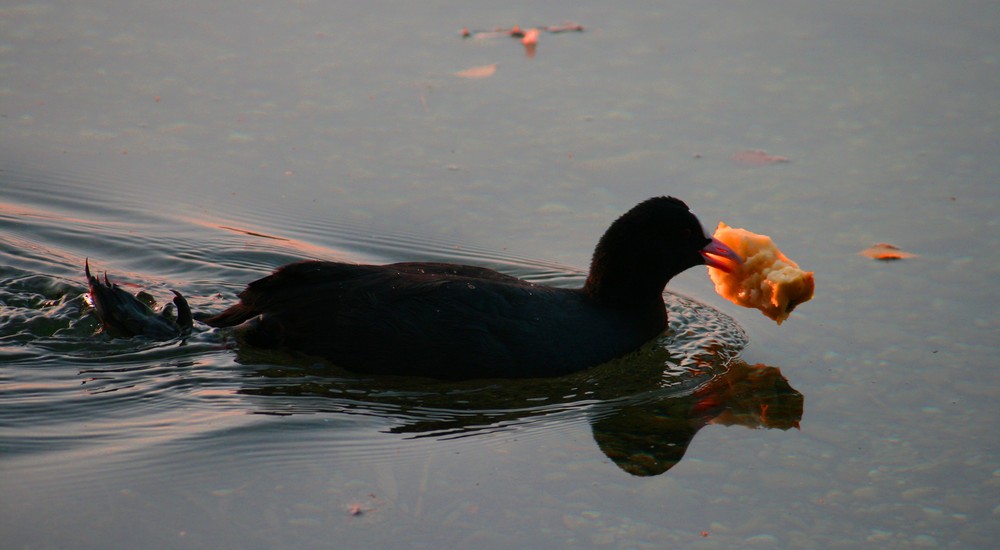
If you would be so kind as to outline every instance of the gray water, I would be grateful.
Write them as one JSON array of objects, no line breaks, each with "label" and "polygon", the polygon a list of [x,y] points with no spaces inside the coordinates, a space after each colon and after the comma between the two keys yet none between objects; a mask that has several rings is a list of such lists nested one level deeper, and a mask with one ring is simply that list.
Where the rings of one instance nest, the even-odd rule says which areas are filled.
[{"label": "gray water", "polygon": [[[991,548],[1000,532],[998,317],[1000,166],[1000,6],[991,2],[860,2],[484,3],[176,2],[155,4],[99,1],[0,5],[0,523],[6,548],[606,547]],[[230,347],[209,331],[181,343],[108,339],[83,301],[83,259],[118,282],[164,300],[180,289],[199,311],[219,311],[249,281],[302,257],[377,263],[427,259],[484,265],[551,285],[578,285],[595,241],[613,219],[642,199],[663,193],[681,197],[709,228],[719,221],[771,235],[789,256],[816,273],[817,295],[781,326],[715,295],[703,268],[691,269],[670,284],[671,331],[637,357],[563,380],[450,384],[354,377]],[[511,38],[462,39],[459,30],[556,24],[569,20],[585,25],[584,33],[542,34],[534,58]],[[875,242],[890,242],[919,257],[882,263],[857,254]],[[731,160],[736,153],[759,149],[792,161],[754,167]],[[497,63],[493,76],[469,80],[455,72]]]}]

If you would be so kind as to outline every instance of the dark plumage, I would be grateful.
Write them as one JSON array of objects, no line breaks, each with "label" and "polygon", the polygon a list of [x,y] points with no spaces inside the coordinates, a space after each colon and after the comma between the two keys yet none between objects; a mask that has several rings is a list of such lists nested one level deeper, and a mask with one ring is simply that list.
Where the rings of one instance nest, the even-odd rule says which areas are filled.
[{"label": "dark plumage", "polygon": [[283,348],[321,357],[350,370],[367,373],[413,375],[455,379],[496,377],[500,378],[557,376],[594,366],[633,351],[662,332],[668,326],[662,295],[666,282],[684,270],[703,263],[726,269],[719,257],[740,261],[731,249],[707,236],[697,219],[683,202],[672,197],[658,197],[642,202],[614,222],[597,244],[586,283],[578,290],[537,285],[481,267],[435,263],[400,263],[381,266],[309,261],[290,264],[248,285],[235,305],[203,322],[215,327],[233,327],[242,345],[264,348]]},{"label": "dark plumage", "polygon": [[177,307],[177,317],[173,316],[172,307],[168,304],[158,315],[145,303],[109,281],[106,274],[103,283],[95,276],[91,275],[88,259],[85,263],[85,273],[88,281],[89,293],[95,309],[105,331],[114,336],[131,336],[140,335],[158,339],[173,338],[191,330],[193,324],[191,311],[185,298],[178,292],[174,291],[173,305]]}]

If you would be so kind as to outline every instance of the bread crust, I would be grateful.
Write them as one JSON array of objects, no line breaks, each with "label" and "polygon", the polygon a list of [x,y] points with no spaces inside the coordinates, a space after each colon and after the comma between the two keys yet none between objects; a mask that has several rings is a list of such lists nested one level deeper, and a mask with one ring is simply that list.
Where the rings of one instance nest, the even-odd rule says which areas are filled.
[{"label": "bread crust", "polygon": [[781,252],[769,236],[756,234],[744,229],[731,227],[721,221],[713,236],[737,252],[745,260],[741,266],[737,266],[729,273],[709,266],[709,274],[715,285],[716,291],[723,297],[740,306],[759,309],[763,314],[781,324],[798,305],[812,298],[814,293],[814,272],[805,271]]}]

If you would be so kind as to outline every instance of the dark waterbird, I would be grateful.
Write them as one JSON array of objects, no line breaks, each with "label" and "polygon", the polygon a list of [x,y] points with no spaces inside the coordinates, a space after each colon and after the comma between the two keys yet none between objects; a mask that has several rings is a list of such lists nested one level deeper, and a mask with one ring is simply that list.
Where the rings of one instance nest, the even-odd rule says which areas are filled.
[{"label": "dark waterbird", "polygon": [[[662,294],[669,279],[689,268],[705,264],[725,270],[730,265],[721,258],[740,262],[735,252],[708,235],[684,202],[671,196],[645,200],[615,221],[601,238],[595,250],[586,283],[579,289],[555,288],[532,283],[482,267],[439,263],[400,263],[377,266],[311,260],[290,264],[251,284],[239,295],[240,301],[219,314],[199,319],[211,327],[232,327],[241,346],[282,349],[322,357],[343,368],[362,373],[412,375],[451,379],[549,377],[578,371],[630,353],[665,331],[667,320]],[[163,318],[122,298],[124,292],[91,276],[87,271],[96,310],[106,328],[158,337]],[[185,329],[177,323],[174,337]]]}]

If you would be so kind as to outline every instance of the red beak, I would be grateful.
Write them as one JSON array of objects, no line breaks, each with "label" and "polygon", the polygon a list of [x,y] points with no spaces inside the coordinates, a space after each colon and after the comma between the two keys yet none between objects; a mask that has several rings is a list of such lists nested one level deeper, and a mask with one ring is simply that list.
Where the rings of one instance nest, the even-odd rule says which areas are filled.
[{"label": "red beak", "polygon": [[710,243],[699,251],[708,266],[714,268],[718,269],[727,273],[731,273],[743,264],[743,259],[731,248],[718,239],[713,237]]}]

